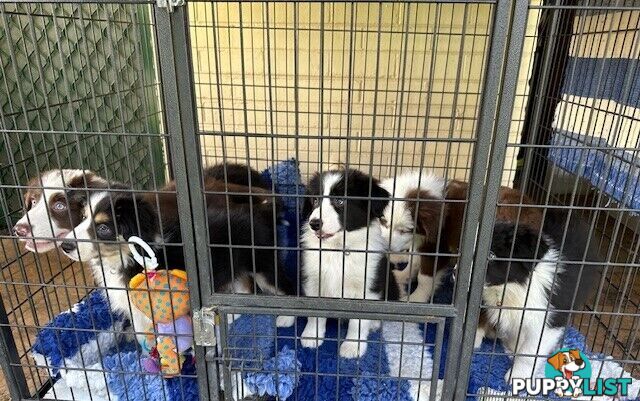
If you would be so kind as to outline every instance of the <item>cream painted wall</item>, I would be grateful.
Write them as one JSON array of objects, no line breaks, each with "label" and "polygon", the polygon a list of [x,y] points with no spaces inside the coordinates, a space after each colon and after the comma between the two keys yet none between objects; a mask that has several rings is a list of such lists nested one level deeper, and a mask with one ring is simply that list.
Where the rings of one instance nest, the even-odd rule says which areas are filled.
[{"label": "cream painted wall", "polygon": [[[449,177],[468,178],[492,16],[492,5],[477,4],[329,3],[269,3],[190,3],[189,7],[200,129],[204,134],[201,141],[207,165],[218,162],[224,157],[262,168],[275,161],[296,156],[305,175],[337,163],[346,163],[367,170],[373,164],[372,174],[385,177],[400,169],[423,166],[435,169]],[[529,24],[521,76],[518,82],[516,111],[523,104],[536,20]],[[519,127],[514,123],[511,136],[516,139]],[[511,163],[511,151],[507,156],[507,163]]]}]

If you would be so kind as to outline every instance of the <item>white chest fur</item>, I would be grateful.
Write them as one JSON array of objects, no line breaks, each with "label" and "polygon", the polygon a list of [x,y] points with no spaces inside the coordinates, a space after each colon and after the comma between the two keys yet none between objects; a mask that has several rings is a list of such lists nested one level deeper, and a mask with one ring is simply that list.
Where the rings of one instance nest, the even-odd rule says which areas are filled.
[{"label": "white chest fur", "polygon": [[112,310],[124,313],[127,317],[131,315],[128,294],[126,288],[127,284],[124,281],[122,270],[122,257],[120,255],[112,257],[104,257],[91,260],[90,264],[95,281],[98,286],[106,288],[106,291]]},{"label": "white chest fur", "polygon": [[380,299],[380,294],[374,294],[371,290],[378,274],[378,264],[383,257],[384,245],[381,237],[379,225],[373,223],[370,227],[343,233],[336,234],[334,238],[322,241],[322,248],[319,239],[309,230],[305,230],[302,237],[302,243],[305,250],[303,254],[303,263],[306,295],[333,298],[372,299]]}]

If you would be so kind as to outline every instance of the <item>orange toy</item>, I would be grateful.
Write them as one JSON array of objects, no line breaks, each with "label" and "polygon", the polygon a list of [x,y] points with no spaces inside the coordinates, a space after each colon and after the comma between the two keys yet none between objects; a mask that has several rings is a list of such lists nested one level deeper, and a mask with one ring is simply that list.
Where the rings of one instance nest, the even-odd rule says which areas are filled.
[{"label": "orange toy", "polygon": [[130,299],[135,307],[152,321],[153,327],[149,327],[146,331],[158,333],[147,335],[143,348],[152,349],[151,355],[157,355],[157,360],[153,358],[142,362],[146,369],[154,372],[161,371],[164,375],[169,377],[179,374],[184,359],[182,354],[192,347],[193,337],[193,330],[191,322],[187,275],[183,270],[162,270],[156,271],[157,261],[151,248],[143,241],[137,237],[130,237],[129,241],[144,248],[147,253],[152,254],[151,258],[142,257],[131,243],[130,248],[136,261],[146,268],[145,272],[137,274],[129,281],[130,293]]}]

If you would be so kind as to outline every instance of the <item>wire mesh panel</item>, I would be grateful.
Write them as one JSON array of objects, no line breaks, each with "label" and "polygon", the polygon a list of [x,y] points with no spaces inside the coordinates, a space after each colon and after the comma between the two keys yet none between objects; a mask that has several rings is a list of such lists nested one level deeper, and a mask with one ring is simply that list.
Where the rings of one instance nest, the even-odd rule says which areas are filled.
[{"label": "wire mesh panel", "polygon": [[[518,201],[518,228],[507,229],[500,221],[500,211],[507,203],[499,194],[495,203],[487,197],[488,204],[496,204],[498,212],[488,215],[481,225],[493,236],[487,242],[489,252],[478,261],[487,270],[471,287],[483,284],[479,321],[468,322],[467,329],[478,329],[474,346],[474,359],[488,367],[471,373],[465,394],[469,396],[491,395],[491,399],[506,399],[515,395],[543,396],[556,395],[601,399],[616,396],[626,400],[638,397],[638,315],[637,244],[637,206],[634,202],[638,124],[636,119],[638,70],[638,19],[640,12],[635,2],[615,1],[559,1],[524,3],[514,12],[527,20],[511,127],[504,149],[495,149],[497,164],[492,167],[493,179],[521,191]],[[545,379],[566,379],[572,376],[582,378],[583,382],[562,389],[554,384],[544,392],[540,383]],[[523,270],[531,272],[519,287],[515,284]],[[607,381],[614,389],[607,393],[597,386]],[[537,298],[540,285],[549,292],[541,301]],[[520,298],[509,292],[519,288],[527,296]],[[532,386],[515,388],[516,381],[525,382]],[[541,284],[541,274],[548,274],[547,284]],[[501,388],[502,376],[509,387]],[[472,334],[468,333],[468,344],[471,348]],[[506,159],[504,166],[499,161],[503,154]],[[480,240],[478,249],[485,248]]]},{"label": "wire mesh panel", "polygon": [[[89,265],[75,262],[55,251],[44,253],[55,246],[55,239],[73,229],[64,223],[78,223],[84,216],[82,208],[86,202],[80,200],[95,194],[96,182],[119,182],[139,190],[157,189],[164,182],[167,169],[161,130],[161,112],[158,98],[160,87],[156,71],[151,7],[131,4],[113,4],[3,3],[0,7],[0,132],[0,161],[2,226],[13,232],[15,223],[24,220],[24,210],[37,209],[35,201],[44,192],[59,192],[60,200],[65,209],[41,215],[32,214],[28,224],[35,239],[27,244],[27,249],[6,231],[2,232],[2,298],[4,306],[2,320],[5,343],[10,353],[5,359],[16,376],[6,378],[19,388],[14,397],[27,398],[45,394],[60,368],[49,354],[44,360],[31,358],[47,349],[58,348],[58,357],[70,357],[67,351],[81,347],[85,337],[95,337],[104,329],[103,337],[116,336],[118,324],[108,329],[98,321],[85,322],[84,333],[80,321],[68,322],[70,326],[57,332],[51,328],[68,316],[60,313],[72,308],[77,319],[87,318],[93,312],[107,320],[104,308],[96,304],[94,272]],[[92,373],[84,371],[106,351],[98,346],[91,356],[85,355],[85,365],[66,360],[70,382],[87,383]],[[66,398],[82,398],[82,394],[56,393],[49,397]],[[55,338],[43,337],[46,331]]]},{"label": "wire mesh panel", "polygon": [[396,2],[216,2],[201,0],[184,4],[131,2],[0,4],[0,111],[3,242],[0,362],[13,399],[107,400],[142,399],[169,401],[264,399],[317,400],[442,400],[571,397],[639,397],[639,305],[636,170],[640,6],[626,0],[435,0]]},{"label": "wire mesh panel", "polygon": [[[473,170],[483,175],[491,130],[478,126],[485,89],[495,90],[500,70],[489,85],[485,80],[496,8],[492,2],[466,2],[384,3],[262,2],[192,2],[187,5],[197,119],[197,150],[201,155],[196,169],[228,163],[220,184],[204,171],[199,193],[208,223],[201,233],[209,244],[205,263],[211,267],[204,277],[212,282],[203,288],[204,303],[223,311],[226,307],[277,315],[260,326],[260,333],[251,330],[245,320],[234,320],[228,330],[247,330],[246,336],[269,344],[268,361],[249,361],[256,373],[243,373],[231,334],[222,335],[217,351],[227,400],[269,391],[296,399],[341,399],[361,390],[351,384],[365,380],[364,392],[388,391],[385,399],[437,399],[451,396],[458,362],[457,356],[461,318],[456,314],[466,309],[466,281],[458,288],[455,273],[443,268],[462,254],[472,255],[474,237],[461,241]],[[414,378],[425,383],[416,390],[399,370],[388,369],[388,360],[369,361],[375,349],[391,350],[397,343],[392,339],[368,340],[398,323],[417,332],[411,351],[396,349],[404,366],[416,365],[414,357],[437,360],[441,370],[419,370]],[[449,351],[429,337],[446,328],[443,322],[431,326],[403,320],[427,315],[437,319],[453,317],[459,321],[448,330]],[[382,292],[350,289],[353,271],[364,266],[369,275],[378,278]],[[450,206],[459,212],[459,228],[446,238],[438,233]],[[414,236],[432,235],[425,247],[406,244],[390,249],[396,235]],[[418,275],[422,264],[440,267],[413,289],[411,275]],[[456,179],[462,189],[453,199],[443,199],[446,181]],[[276,381],[275,387],[264,391],[255,380],[266,375]],[[410,214],[405,203],[429,216],[407,216],[401,229],[394,221]],[[234,210],[243,197],[252,207],[248,217]],[[301,364],[288,366],[294,377],[278,371],[289,356]],[[217,198],[232,194],[234,198],[220,199],[225,212],[211,211]],[[335,227],[321,215],[338,209]],[[338,278],[337,290],[327,289],[326,275]],[[501,65],[501,47],[496,43],[493,56],[496,67]],[[478,209],[473,209],[468,225],[475,228]],[[331,179],[340,181],[335,193],[326,186]],[[471,264],[466,264],[458,273],[467,278]],[[358,216],[373,216],[368,224],[356,221]],[[409,194],[422,187],[435,193]],[[495,104],[486,103],[484,112],[493,113]],[[259,223],[244,224],[245,217]],[[452,360],[445,375],[446,359]],[[237,188],[240,182],[252,189]],[[384,267],[376,273],[378,260]],[[484,156],[474,161],[476,151]]]}]

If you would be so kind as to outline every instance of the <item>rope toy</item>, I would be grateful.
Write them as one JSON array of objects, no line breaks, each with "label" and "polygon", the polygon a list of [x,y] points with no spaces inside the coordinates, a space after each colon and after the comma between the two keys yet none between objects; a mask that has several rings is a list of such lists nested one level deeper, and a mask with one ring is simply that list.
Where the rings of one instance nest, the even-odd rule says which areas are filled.
[{"label": "rope toy", "polygon": [[[149,318],[153,324],[146,331],[153,334],[148,334],[145,338],[140,340],[140,346],[151,356],[142,361],[143,368],[152,373],[162,372],[165,377],[170,377],[180,374],[185,353],[193,347],[193,330],[190,311],[190,302],[186,272],[182,270],[157,270],[158,264],[155,254],[149,245],[139,237],[133,236],[128,239],[129,247],[135,261],[144,268],[144,272],[135,275],[129,282],[130,298],[135,308]],[[139,246],[150,256],[143,256],[137,250],[135,245]]]}]

